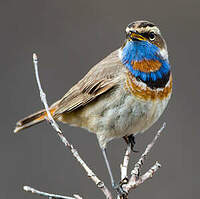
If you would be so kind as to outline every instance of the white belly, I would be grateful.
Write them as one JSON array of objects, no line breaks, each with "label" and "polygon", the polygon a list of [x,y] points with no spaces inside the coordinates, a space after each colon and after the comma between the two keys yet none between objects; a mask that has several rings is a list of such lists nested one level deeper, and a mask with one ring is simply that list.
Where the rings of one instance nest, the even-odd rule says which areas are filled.
[{"label": "white belly", "polygon": [[140,100],[129,93],[123,89],[117,89],[111,93],[109,93],[105,96],[100,97],[96,102],[92,103],[86,108],[82,110],[78,113],[79,117],[79,122],[76,117],[74,122],[70,122],[70,123],[87,129],[92,132],[96,133],[101,147],[105,147],[108,142],[114,138],[119,138],[127,135],[141,133],[143,132],[153,125],[154,122],[156,122],[166,107],[169,100],[170,96],[164,100],[144,101]]}]

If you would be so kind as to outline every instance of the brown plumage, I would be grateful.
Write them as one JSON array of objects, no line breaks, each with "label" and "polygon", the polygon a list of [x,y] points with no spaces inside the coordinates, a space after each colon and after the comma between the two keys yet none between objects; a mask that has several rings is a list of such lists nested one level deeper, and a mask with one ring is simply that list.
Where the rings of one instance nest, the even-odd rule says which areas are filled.
[{"label": "brown plumage", "polygon": [[[63,113],[66,114],[74,111],[78,109],[83,107],[92,101],[93,101],[99,96],[103,94],[114,87],[119,81],[119,71],[121,73],[122,65],[118,57],[118,51],[116,50],[96,65],[76,84],[65,94],[62,98],[52,105],[50,109],[51,113],[55,119],[60,117]],[[44,121],[46,114],[47,116],[45,109],[35,113],[17,122],[17,125],[14,131],[15,133],[20,131],[24,129]]]}]

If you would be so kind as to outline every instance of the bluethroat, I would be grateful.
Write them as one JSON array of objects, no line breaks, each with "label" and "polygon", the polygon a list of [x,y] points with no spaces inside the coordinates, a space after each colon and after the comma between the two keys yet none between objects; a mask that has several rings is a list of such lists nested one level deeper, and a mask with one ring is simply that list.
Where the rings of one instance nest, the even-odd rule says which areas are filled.
[{"label": "bluethroat", "polygon": [[[106,146],[108,142],[115,138],[123,138],[133,146],[134,144],[134,135],[145,132],[148,129],[157,121],[165,109],[171,96],[172,90],[172,75],[168,59],[168,53],[166,43],[162,36],[158,27],[149,21],[138,21],[130,23],[125,30],[126,36],[125,41],[121,47],[113,52],[97,64],[76,84],[60,99],[49,108],[52,115],[56,120],[75,126],[87,129],[87,130],[96,134],[101,149],[107,166],[113,187],[117,187],[114,180],[106,153]],[[44,121],[46,114],[44,109],[19,121],[14,131],[17,132]]]}]

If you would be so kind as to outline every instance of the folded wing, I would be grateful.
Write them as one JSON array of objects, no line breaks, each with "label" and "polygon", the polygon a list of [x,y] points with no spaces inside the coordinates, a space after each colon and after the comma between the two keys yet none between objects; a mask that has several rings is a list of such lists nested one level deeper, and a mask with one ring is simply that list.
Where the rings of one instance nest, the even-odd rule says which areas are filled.
[{"label": "folded wing", "polygon": [[90,102],[92,101],[99,96],[105,93],[109,90],[116,86],[117,86],[121,79],[122,74],[122,70],[125,70],[125,68],[122,64],[118,56],[118,51],[114,51],[114,52],[100,62],[89,71],[82,80],[81,80],[68,91],[59,102],[56,107],[56,112],[55,110],[54,116],[56,116],[65,112],[70,112],[86,105]]}]

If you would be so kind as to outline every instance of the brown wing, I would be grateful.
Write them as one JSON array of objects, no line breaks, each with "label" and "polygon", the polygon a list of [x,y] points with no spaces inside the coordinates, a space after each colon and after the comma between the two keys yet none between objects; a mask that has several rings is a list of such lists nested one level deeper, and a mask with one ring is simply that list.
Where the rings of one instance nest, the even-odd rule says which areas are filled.
[{"label": "brown wing", "polygon": [[98,96],[106,92],[116,86],[119,81],[120,83],[121,77],[122,72],[125,68],[122,64],[118,56],[118,51],[116,50],[92,68],[85,76],[82,80],[81,80],[68,91],[59,102],[56,107],[56,110],[54,115],[62,114],[62,113],[67,111],[68,112],[72,111],[80,107],[84,106],[93,100]]}]

